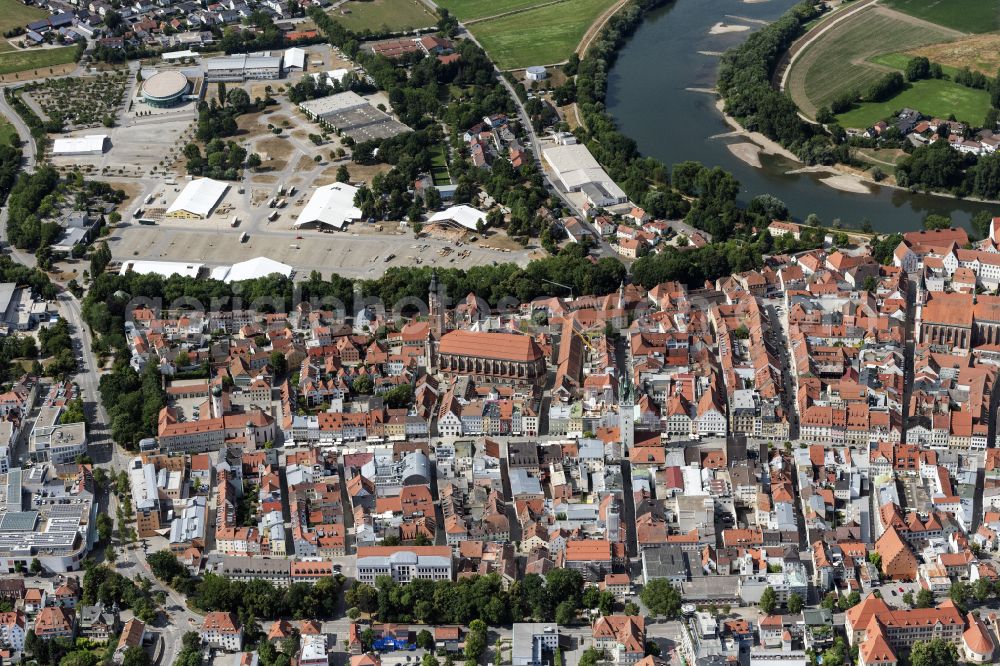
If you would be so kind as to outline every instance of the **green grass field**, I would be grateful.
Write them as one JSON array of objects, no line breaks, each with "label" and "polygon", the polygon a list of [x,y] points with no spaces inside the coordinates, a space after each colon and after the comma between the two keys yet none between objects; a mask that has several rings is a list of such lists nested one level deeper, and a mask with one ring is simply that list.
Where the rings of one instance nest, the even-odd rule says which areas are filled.
[{"label": "green grass field", "polygon": [[[428,27],[436,24],[438,19],[420,0],[368,0],[347,2],[329,15],[352,31],[361,32],[367,29],[373,32],[381,32],[385,31],[396,32]],[[347,11],[351,12],[345,15],[340,12]]]},{"label": "green grass field", "polygon": [[454,16],[463,21],[498,15],[508,12],[533,7],[548,0],[442,0],[437,4],[448,9]]},{"label": "green grass field", "polygon": [[[46,11],[37,7],[25,5],[19,0],[0,0],[0,35],[16,27],[22,27],[30,22],[50,15]],[[0,39],[0,52],[10,51],[15,49],[4,39]]]},{"label": "green grass field", "polygon": [[844,92],[855,90],[862,91],[890,69],[870,62],[876,56],[895,53],[925,45],[948,41],[958,36],[954,31],[916,23],[893,12],[876,8],[864,10],[838,24],[824,33],[806,48],[794,63],[787,79],[787,89],[798,106],[807,116],[814,117],[816,110]]},{"label": "green grass field", "polygon": [[569,0],[563,3],[540,7],[505,17],[473,24],[470,29],[501,69],[513,69],[536,65],[545,65],[564,61],[574,52],[588,29],[604,10],[613,4],[613,0]]},{"label": "green grass field", "polygon": [[[901,53],[891,53],[889,54],[882,54],[869,59],[870,62],[905,72],[906,65],[914,56]],[[953,77],[959,70],[953,67],[942,65],[942,72],[949,77]]]},{"label": "green grass field", "polygon": [[918,81],[908,85],[907,89],[886,102],[861,104],[856,108],[837,116],[838,121],[843,127],[858,128],[865,128],[905,107],[916,109],[925,115],[947,118],[952,113],[958,120],[980,127],[990,107],[990,97],[988,92],[969,88],[942,79]]},{"label": "green grass field", "polygon": [[76,47],[71,46],[59,48],[22,50],[0,53],[0,75],[36,69],[41,69],[74,62]]},{"label": "green grass field", "polygon": [[980,33],[1000,30],[1000,0],[882,0],[885,5],[927,21],[963,32]]},{"label": "green grass field", "polygon": [[438,186],[451,184],[451,181],[443,147],[438,145],[432,154],[431,169],[431,174],[435,185]]},{"label": "green grass field", "polygon": [[0,145],[10,145],[11,138],[17,136],[17,133],[14,127],[11,123],[4,121],[0,121]]}]

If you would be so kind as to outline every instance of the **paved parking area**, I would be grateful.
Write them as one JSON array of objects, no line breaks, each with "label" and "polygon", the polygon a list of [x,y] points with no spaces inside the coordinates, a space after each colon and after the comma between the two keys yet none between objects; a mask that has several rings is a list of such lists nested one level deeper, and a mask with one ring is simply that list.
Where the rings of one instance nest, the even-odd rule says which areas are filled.
[{"label": "paved parking area", "polygon": [[[264,256],[293,266],[300,277],[307,278],[312,270],[320,271],[325,278],[334,273],[350,278],[378,278],[391,266],[404,266],[423,265],[451,268],[468,268],[472,266],[512,262],[525,266],[528,261],[528,251],[508,252],[466,244],[457,249],[450,241],[428,238],[414,239],[412,235],[396,234],[354,234],[350,232],[324,233],[313,230],[267,229],[248,231],[250,238],[245,244],[238,241],[243,228],[233,229],[219,223],[216,228],[130,225],[117,229],[109,245],[116,260],[198,261],[213,266],[231,264],[258,256]],[[446,247],[452,249],[447,256],[440,256],[439,251]],[[470,251],[467,257],[458,256],[464,249]]]}]

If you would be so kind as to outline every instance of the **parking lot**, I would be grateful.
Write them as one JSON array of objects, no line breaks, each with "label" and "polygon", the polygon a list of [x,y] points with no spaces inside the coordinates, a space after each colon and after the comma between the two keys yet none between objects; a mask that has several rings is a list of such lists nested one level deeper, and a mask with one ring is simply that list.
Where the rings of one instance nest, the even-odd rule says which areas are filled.
[{"label": "parking lot", "polygon": [[[525,266],[528,261],[528,251],[508,252],[471,245],[464,246],[460,253],[450,241],[428,238],[414,239],[412,235],[346,232],[326,233],[310,230],[269,229],[251,232],[246,243],[239,243],[240,230],[221,225],[216,228],[185,229],[175,225],[129,225],[115,230],[110,245],[114,258],[120,260],[190,261],[193,257],[210,266],[227,265],[258,256],[264,256],[293,266],[301,277],[307,278],[311,271],[319,271],[325,278],[334,273],[350,278],[377,278],[392,266],[426,265],[453,268],[467,268],[477,265],[512,262]],[[447,255],[441,256],[445,247],[449,249]]]}]

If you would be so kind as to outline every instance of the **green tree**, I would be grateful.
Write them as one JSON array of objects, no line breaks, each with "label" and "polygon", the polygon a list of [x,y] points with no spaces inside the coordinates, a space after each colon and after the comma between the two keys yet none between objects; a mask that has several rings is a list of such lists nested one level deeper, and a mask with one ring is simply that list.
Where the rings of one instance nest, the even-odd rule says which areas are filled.
[{"label": "green tree", "polygon": [[761,612],[770,616],[777,609],[777,602],[776,595],[772,587],[768,586],[763,591],[759,604]]},{"label": "green tree", "polygon": [[787,603],[787,608],[790,614],[797,614],[801,612],[803,607],[803,599],[798,593],[792,593],[789,597]]},{"label": "green tree", "polygon": [[922,588],[917,592],[916,599],[916,607],[921,608],[931,608],[934,604],[934,594],[928,589]]},{"label": "green tree", "polygon": [[923,221],[923,227],[927,230],[932,230],[947,229],[953,225],[951,218],[946,216],[932,213],[926,216]]},{"label": "green tree", "polygon": [[352,388],[354,392],[360,395],[370,395],[374,388],[374,383],[370,376],[366,375],[360,375],[354,379],[352,383]]},{"label": "green tree", "polygon": [[31,574],[37,576],[42,572],[42,564],[38,558],[33,558],[30,564],[30,570]]},{"label": "green tree", "polygon": [[674,619],[679,616],[682,603],[680,592],[666,579],[656,578],[645,585],[640,593],[640,598],[652,616],[661,616],[667,619]]},{"label": "green tree", "polygon": [[949,593],[949,597],[955,604],[960,609],[964,611],[967,606],[970,590],[968,584],[962,581],[955,581],[951,586]]},{"label": "green tree", "polygon": [[840,607],[843,612],[857,605],[860,601],[860,592],[854,589],[850,594],[840,600]]},{"label": "green tree", "polygon": [[336,172],[336,181],[341,183],[345,183],[349,182],[350,178],[349,171],[347,165],[341,164],[338,168]]},{"label": "green tree", "polygon": [[981,210],[974,215],[971,221],[971,224],[977,236],[981,238],[985,238],[989,236],[993,217],[992,212],[988,210]]},{"label": "green tree", "polygon": [[909,660],[910,666],[956,666],[958,662],[958,654],[955,645],[949,641],[937,638],[926,641],[918,641],[912,647]]},{"label": "green tree", "polygon": [[581,656],[577,666],[597,666],[598,662],[604,657],[603,652],[592,647],[591,648],[587,648]]},{"label": "green tree", "polygon": [[150,666],[151,662],[149,655],[142,646],[138,645],[127,648],[124,654],[123,659],[122,666]]},{"label": "green tree", "polygon": [[276,350],[271,352],[270,359],[270,364],[275,377],[284,378],[288,371],[288,363],[285,355],[281,352]]},{"label": "green tree", "polygon": [[988,579],[980,577],[972,584],[972,594],[976,601],[983,604],[992,594],[992,585]]},{"label": "green tree", "polygon": [[430,651],[434,649],[434,640],[432,635],[428,630],[424,629],[419,632],[416,637],[416,643],[419,648]]}]

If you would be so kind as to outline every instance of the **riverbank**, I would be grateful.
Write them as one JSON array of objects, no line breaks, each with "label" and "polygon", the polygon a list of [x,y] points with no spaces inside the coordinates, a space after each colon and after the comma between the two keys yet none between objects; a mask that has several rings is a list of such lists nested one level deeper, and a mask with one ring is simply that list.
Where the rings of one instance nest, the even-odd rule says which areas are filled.
[{"label": "riverbank", "polygon": [[[888,187],[896,187],[888,184],[881,184],[838,165],[832,166],[806,166],[791,152],[759,132],[748,131],[734,118],[724,112],[725,101],[720,97],[714,106],[733,130],[731,135],[744,137],[753,143],[728,144],[727,146],[732,154],[745,163],[756,168],[763,168],[759,154],[776,155],[803,166],[784,172],[790,175],[806,173],[827,173],[828,177],[819,179],[820,183],[839,191],[860,194],[872,194],[871,186]],[[910,191],[903,188],[896,188],[901,190]]]}]

